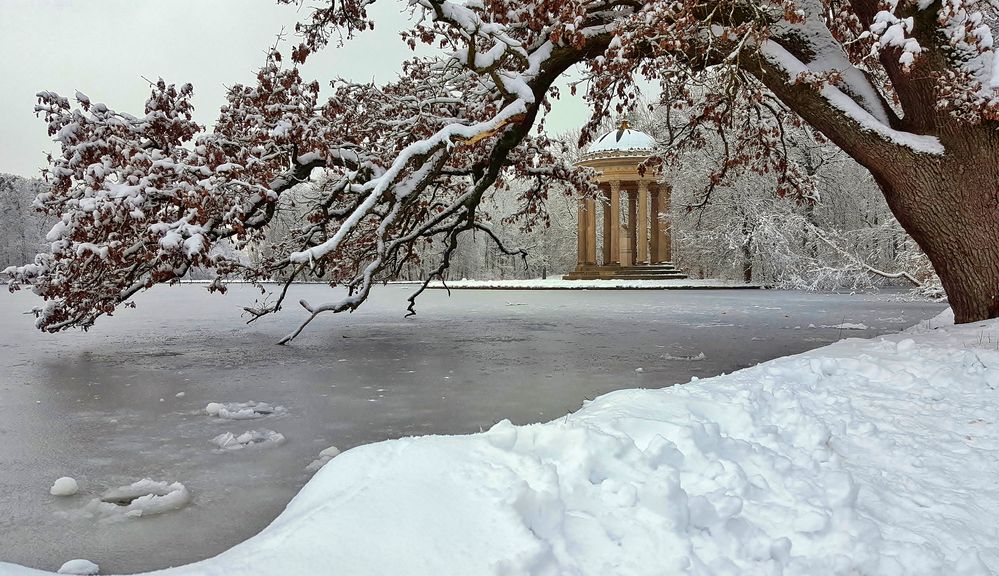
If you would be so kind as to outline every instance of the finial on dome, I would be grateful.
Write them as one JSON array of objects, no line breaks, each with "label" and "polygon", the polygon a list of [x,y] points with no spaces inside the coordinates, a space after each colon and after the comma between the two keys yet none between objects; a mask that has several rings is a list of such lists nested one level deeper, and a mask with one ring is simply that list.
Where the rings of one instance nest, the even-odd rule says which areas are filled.
[{"label": "finial on dome", "polygon": [[629,121],[625,118],[626,119],[622,119],[619,129],[622,130],[628,130],[630,129],[630,125]]}]

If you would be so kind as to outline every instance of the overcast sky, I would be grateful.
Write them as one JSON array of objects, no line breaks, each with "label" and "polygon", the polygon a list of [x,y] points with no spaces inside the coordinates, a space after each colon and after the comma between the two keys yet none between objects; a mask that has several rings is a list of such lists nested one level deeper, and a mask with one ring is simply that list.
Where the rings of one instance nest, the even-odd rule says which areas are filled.
[{"label": "overcast sky", "polygon": [[[191,82],[195,88],[196,120],[205,125],[213,122],[224,99],[225,86],[250,82],[282,27],[290,33],[297,19],[306,15],[293,6],[278,6],[274,0],[0,0],[0,143],[0,171],[34,177],[45,164],[45,152],[57,150],[46,133],[45,124],[33,114],[36,93],[46,89],[71,97],[78,90],[116,110],[140,115],[150,90],[143,77],[155,80],[160,76],[170,83]],[[332,47],[311,59],[302,76],[319,80],[324,87],[336,75],[362,81],[386,82],[396,78],[400,63],[411,54],[397,37],[408,16],[400,0],[383,0],[375,6],[376,30],[366,33],[339,49]],[[548,131],[555,133],[579,127],[586,120],[586,104],[564,92],[548,121]]]}]

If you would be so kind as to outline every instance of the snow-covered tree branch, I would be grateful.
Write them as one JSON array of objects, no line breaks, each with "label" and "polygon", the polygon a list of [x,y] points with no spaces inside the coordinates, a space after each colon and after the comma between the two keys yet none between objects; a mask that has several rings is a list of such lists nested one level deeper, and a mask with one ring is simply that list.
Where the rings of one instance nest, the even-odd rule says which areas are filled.
[{"label": "snow-covered tree branch", "polygon": [[[41,329],[85,328],[145,287],[182,278],[192,266],[213,267],[222,277],[236,275],[249,279],[321,277],[350,288],[347,298],[321,305],[303,304],[309,314],[303,326],[321,312],[353,310],[365,300],[374,282],[400,271],[426,241],[443,240],[437,275],[445,269],[462,234],[489,226],[479,209],[486,194],[504,190],[513,179],[543,176],[570,189],[589,190],[587,174],[575,170],[543,133],[531,133],[549,106],[555,81],[574,65],[586,67],[586,96],[594,111],[579,140],[585,144],[606,116],[631,110],[640,102],[639,75],[660,84],[663,106],[684,110],[684,119],[648,166],[672,162],[711,139],[722,142],[723,160],[707,178],[702,204],[709,202],[712,190],[746,171],[777,174],[779,195],[810,199],[813,182],[788,156],[786,127],[804,120],[871,172],[894,214],[934,263],[960,322],[999,316],[999,225],[994,217],[999,196],[996,76],[989,13],[975,0],[877,2],[873,0],[494,1],[408,0],[415,21],[402,37],[413,46],[424,43],[436,53],[407,61],[400,80],[381,87],[334,80],[332,97],[320,104],[318,83],[303,80],[297,66],[334,39],[343,42],[373,26],[366,12],[373,0],[321,3],[298,28],[301,40],[288,61],[273,51],[252,86],[234,86],[212,132],[191,122],[191,87],[156,83],[142,117],[119,113],[78,93],[74,101],[49,92],[39,94],[38,111],[63,150],[51,160],[52,189],[38,200],[59,222],[50,234],[51,250],[28,265],[7,270],[14,288],[29,286],[50,301],[38,320]],[[319,191],[294,208],[306,218],[251,267],[210,253],[222,238],[244,247],[267,239],[284,194],[318,170],[324,173]],[[523,193],[513,217],[545,220],[545,191],[533,186]],[[283,298],[251,309],[256,316],[280,309]]]}]

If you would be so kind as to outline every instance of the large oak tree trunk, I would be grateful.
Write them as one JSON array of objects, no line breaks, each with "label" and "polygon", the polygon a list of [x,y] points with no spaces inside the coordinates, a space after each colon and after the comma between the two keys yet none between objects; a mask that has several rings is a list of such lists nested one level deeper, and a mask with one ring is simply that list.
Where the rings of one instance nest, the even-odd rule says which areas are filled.
[{"label": "large oak tree trunk", "polygon": [[990,130],[979,127],[942,139],[947,151],[942,157],[915,155],[908,158],[886,158],[884,162],[870,167],[894,215],[927,255],[941,280],[958,324],[999,317],[999,144],[999,138]]},{"label": "large oak tree trunk", "polygon": [[[958,324],[999,317],[999,127],[995,121],[983,119],[980,125],[937,108],[939,78],[951,71],[947,50],[934,48],[937,37],[932,35],[919,39],[924,50],[913,71],[901,71],[896,50],[883,53],[880,60],[889,74],[903,113],[899,115],[886,106],[882,111],[888,116],[891,128],[908,134],[936,136],[944,147],[944,154],[920,153],[893,138],[880,136],[806,83],[794,81],[783,68],[762,57],[750,71],[784,103],[872,173],[895,216],[929,258],[944,287]],[[802,61],[812,61],[807,48],[796,50]],[[937,30],[932,23],[919,25],[925,30]],[[922,17],[932,18],[930,10],[923,10]],[[861,18],[873,22],[873,12]],[[873,11],[878,4],[870,3]]]}]

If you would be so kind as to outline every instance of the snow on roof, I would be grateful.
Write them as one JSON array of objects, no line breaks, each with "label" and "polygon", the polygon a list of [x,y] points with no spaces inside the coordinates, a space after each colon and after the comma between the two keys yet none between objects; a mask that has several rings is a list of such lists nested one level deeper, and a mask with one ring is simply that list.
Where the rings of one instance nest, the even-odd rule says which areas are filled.
[{"label": "snow on roof", "polygon": [[647,150],[652,150],[656,144],[655,140],[646,133],[630,128],[627,121],[623,121],[620,127],[605,134],[596,140],[588,149],[586,153],[590,154],[620,151]]}]

